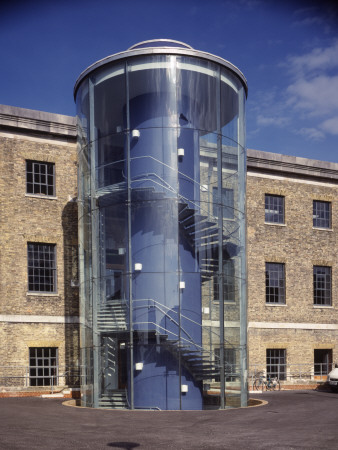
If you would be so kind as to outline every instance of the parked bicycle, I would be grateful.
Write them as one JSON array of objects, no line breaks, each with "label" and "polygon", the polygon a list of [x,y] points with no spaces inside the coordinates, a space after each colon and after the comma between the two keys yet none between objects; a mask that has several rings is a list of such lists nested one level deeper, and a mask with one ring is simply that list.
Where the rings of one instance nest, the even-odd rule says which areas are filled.
[{"label": "parked bicycle", "polygon": [[256,374],[256,378],[253,384],[253,390],[261,391],[266,390],[280,390],[281,388],[279,379],[277,377],[273,377],[267,376],[267,378],[265,377],[263,373],[260,373]]}]

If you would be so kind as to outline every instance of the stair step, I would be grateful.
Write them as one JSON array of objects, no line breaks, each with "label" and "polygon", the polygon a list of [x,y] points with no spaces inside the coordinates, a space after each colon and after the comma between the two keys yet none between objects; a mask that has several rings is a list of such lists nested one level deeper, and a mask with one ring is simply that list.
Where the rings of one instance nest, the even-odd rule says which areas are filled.
[{"label": "stair step", "polygon": [[108,395],[109,394],[103,394],[99,400],[98,404],[99,408],[106,409],[128,409],[128,404],[126,394],[124,391],[115,391]]}]

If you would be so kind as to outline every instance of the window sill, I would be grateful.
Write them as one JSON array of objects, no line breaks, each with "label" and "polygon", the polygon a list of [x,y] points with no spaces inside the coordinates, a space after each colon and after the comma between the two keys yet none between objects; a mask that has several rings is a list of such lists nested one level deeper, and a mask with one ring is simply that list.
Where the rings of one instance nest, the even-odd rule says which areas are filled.
[{"label": "window sill", "polygon": [[266,303],[265,306],[274,307],[285,307],[288,305],[285,303]]},{"label": "window sill", "polygon": [[284,223],[278,223],[268,222],[264,222],[265,225],[269,225],[276,226],[285,227],[288,226]]},{"label": "window sill", "polygon": [[38,292],[27,292],[26,294],[27,296],[42,297],[59,297],[61,296],[57,293],[52,293],[40,292],[36,291]]},{"label": "window sill", "polygon": [[[235,301],[230,301],[224,300],[223,304],[226,305],[235,305],[238,303]],[[213,304],[218,305],[219,305],[219,300],[213,300]]]},{"label": "window sill", "polygon": [[25,197],[36,198],[52,200],[57,200],[57,197],[56,196],[52,196],[37,194],[27,194],[26,192]]},{"label": "window sill", "polygon": [[316,309],[333,309],[333,306],[331,305],[313,305],[313,308]]},{"label": "window sill", "polygon": [[322,231],[334,232],[333,231],[333,229],[331,228],[326,228],[316,227],[312,227],[313,230]]}]

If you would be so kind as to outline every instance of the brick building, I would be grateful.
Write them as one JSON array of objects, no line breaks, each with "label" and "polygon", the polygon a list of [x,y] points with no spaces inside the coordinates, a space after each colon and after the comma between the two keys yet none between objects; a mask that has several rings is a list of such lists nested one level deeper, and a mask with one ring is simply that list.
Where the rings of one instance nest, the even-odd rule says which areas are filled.
[{"label": "brick building", "polygon": [[[77,250],[77,179],[76,118],[6,106],[0,106],[0,316],[0,390],[36,390],[51,384],[76,385],[75,370],[79,364],[79,306]],[[271,374],[277,373],[285,384],[296,383],[322,378],[333,363],[338,361],[338,295],[337,239],[338,209],[338,164],[249,150],[247,161],[248,342],[249,372],[265,371]]]},{"label": "brick building", "polygon": [[69,378],[71,371],[78,363],[78,315],[77,230],[77,183],[76,123],[74,118],[60,115],[1,105],[0,114],[0,230],[0,367],[1,385],[13,388],[27,387],[31,389],[51,384],[70,384]]},{"label": "brick building", "polygon": [[338,164],[250,150],[247,157],[247,209],[248,293],[248,335],[249,363],[251,372],[266,371],[271,374],[277,373],[286,384],[324,378],[333,363],[338,361],[338,276],[337,253],[338,199]]}]

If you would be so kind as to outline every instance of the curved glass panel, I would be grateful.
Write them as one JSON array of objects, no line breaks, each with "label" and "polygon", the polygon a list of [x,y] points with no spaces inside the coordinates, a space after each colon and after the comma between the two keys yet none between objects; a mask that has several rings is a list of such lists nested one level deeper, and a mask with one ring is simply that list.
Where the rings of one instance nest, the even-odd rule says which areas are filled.
[{"label": "curved glass panel", "polygon": [[88,124],[89,116],[89,95],[88,80],[84,80],[79,89],[77,93],[76,113],[77,121],[78,143],[80,147],[87,145],[89,138],[89,128]]},{"label": "curved glass panel", "polygon": [[93,118],[94,132],[90,140],[95,140],[112,134],[119,133],[126,127],[126,86],[124,70],[124,64],[118,64],[96,72],[91,78],[94,87],[93,100]]},{"label": "curved glass panel", "polygon": [[175,56],[157,56],[138,58],[128,63],[129,106],[130,116],[130,130],[146,128],[176,126],[176,73]]}]

